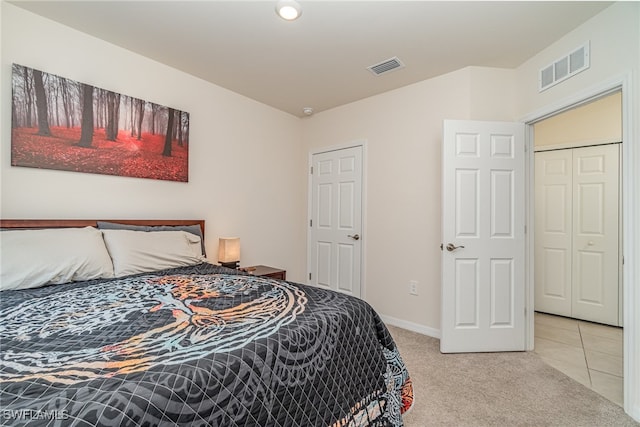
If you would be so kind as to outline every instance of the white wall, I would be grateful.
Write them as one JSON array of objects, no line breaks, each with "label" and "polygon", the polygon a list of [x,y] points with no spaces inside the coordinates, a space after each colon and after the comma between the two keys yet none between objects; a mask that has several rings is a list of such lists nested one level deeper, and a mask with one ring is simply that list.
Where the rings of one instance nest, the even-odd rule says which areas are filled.
[{"label": "white wall", "polygon": [[470,67],[471,71],[470,80],[470,93],[471,107],[470,116],[473,120],[502,121],[510,121],[517,120],[517,100],[514,95],[516,92],[516,75],[513,69],[505,69],[482,67]]},{"label": "white wall", "polygon": [[[441,167],[442,124],[444,119],[463,119],[484,118],[489,111],[496,119],[511,120],[515,104],[508,94],[513,93],[505,82],[515,81],[513,71],[470,67],[317,114],[304,120],[303,137],[306,148],[310,151],[329,146],[360,140],[367,140],[367,193],[365,199],[366,228],[363,232],[366,257],[365,274],[366,278],[365,291],[367,301],[387,319],[433,335],[439,335],[440,319]],[[408,280],[418,280],[419,296],[413,296],[408,293]],[[484,100],[485,95],[491,92],[492,87],[498,95]],[[486,109],[480,109],[473,105],[481,99]],[[480,117],[474,117],[474,108],[485,113]]]},{"label": "white wall", "polygon": [[[640,2],[617,2],[533,57],[517,68],[517,107],[519,115],[523,116],[552,104],[601,82],[628,71],[637,71],[640,66],[638,48],[640,37],[640,29],[638,25],[640,10]],[[576,48],[590,40],[590,68],[542,92],[538,92],[538,71]]]},{"label": "white wall", "polygon": [[[300,177],[305,175],[304,152],[300,142],[301,123],[299,119],[146,58],[2,2],[1,6],[1,37],[0,156],[1,198],[0,217],[8,218],[205,218],[207,249],[213,261],[217,261],[217,237],[233,235],[241,237],[242,265],[265,264],[286,268],[290,279],[302,281],[305,268],[305,249],[306,183]],[[10,167],[11,63],[16,63],[124,94],[190,112],[189,182],[185,183],[16,167]]]}]

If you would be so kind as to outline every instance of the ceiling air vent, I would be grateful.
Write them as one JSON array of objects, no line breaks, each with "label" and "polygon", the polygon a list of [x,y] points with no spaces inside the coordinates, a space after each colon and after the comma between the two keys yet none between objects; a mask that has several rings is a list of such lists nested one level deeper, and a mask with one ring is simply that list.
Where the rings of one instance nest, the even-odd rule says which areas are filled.
[{"label": "ceiling air vent", "polygon": [[540,70],[539,75],[539,91],[541,92],[571,77],[576,74],[589,68],[590,65],[589,54],[590,56],[589,41],[583,45],[549,65]]},{"label": "ceiling air vent", "polygon": [[374,65],[367,67],[367,69],[376,75],[380,75],[385,73],[405,67],[404,63],[397,58],[398,57],[394,57]]}]

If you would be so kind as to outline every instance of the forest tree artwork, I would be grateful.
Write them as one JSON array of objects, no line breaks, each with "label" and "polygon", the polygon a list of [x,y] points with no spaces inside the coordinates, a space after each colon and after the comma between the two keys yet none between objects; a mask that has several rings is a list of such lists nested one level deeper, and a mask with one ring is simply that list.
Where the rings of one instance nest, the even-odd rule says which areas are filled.
[{"label": "forest tree artwork", "polygon": [[103,89],[19,65],[13,63],[12,84],[12,138],[11,165],[17,166],[188,182],[189,117],[188,113]]}]

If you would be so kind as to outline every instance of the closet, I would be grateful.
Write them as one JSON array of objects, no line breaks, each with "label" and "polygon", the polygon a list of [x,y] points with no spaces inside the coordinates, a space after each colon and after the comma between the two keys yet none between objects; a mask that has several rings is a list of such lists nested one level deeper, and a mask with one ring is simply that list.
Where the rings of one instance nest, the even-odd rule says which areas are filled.
[{"label": "closet", "polygon": [[[568,144],[535,144],[535,233],[534,266],[535,307],[537,311],[617,326],[621,326],[620,246],[620,136],[615,135],[601,139],[601,145],[588,140],[588,146],[580,146],[580,139]],[[542,127],[536,138],[545,136]]]}]

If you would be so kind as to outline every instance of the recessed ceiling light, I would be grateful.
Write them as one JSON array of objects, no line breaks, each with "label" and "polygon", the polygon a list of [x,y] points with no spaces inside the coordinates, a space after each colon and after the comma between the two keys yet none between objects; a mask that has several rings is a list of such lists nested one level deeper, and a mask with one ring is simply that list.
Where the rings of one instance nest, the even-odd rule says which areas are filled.
[{"label": "recessed ceiling light", "polygon": [[302,10],[300,5],[297,1],[293,0],[279,0],[276,5],[276,13],[282,18],[289,21],[297,19],[302,13]]}]

